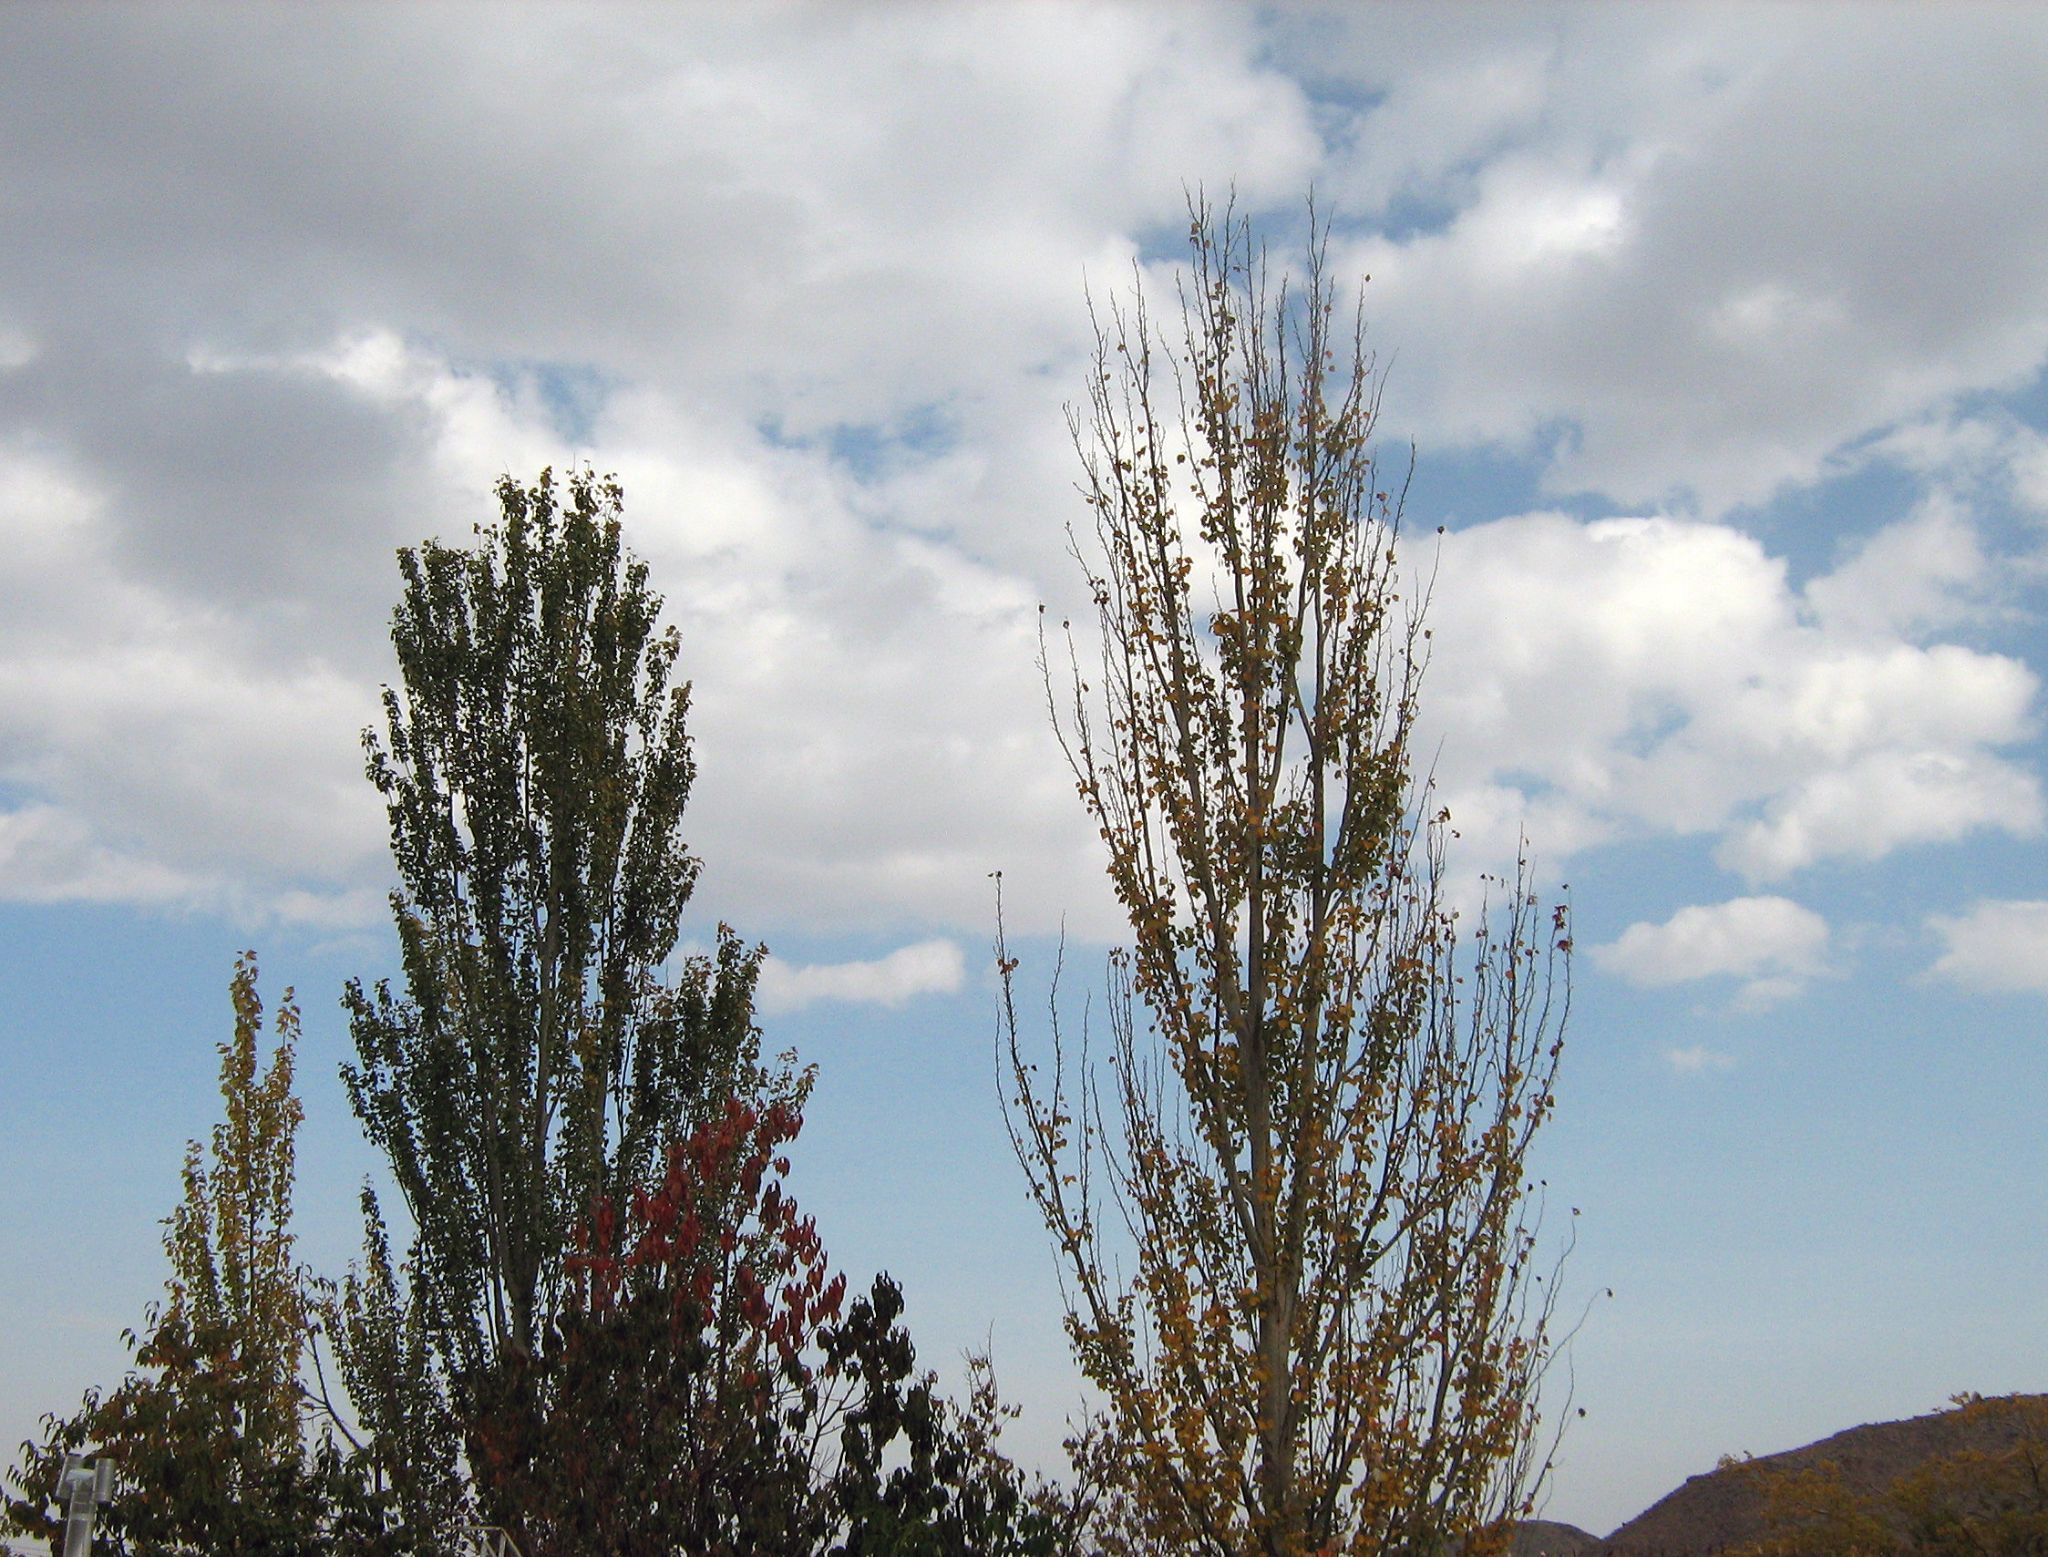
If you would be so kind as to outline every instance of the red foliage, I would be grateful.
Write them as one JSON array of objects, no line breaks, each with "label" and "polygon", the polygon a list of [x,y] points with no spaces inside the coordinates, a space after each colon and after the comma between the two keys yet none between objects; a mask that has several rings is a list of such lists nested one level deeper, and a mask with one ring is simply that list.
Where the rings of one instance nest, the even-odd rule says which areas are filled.
[{"label": "red foliage", "polygon": [[597,1204],[564,1266],[570,1289],[561,1323],[530,1366],[510,1376],[471,1426],[471,1461],[501,1522],[514,1528],[531,1557],[601,1549],[625,1553],[809,1550],[832,1518],[819,1461],[842,1387],[819,1377],[820,1330],[839,1321],[846,1279],[830,1272],[818,1232],[783,1186],[790,1164],[782,1150],[801,1130],[801,1115],[789,1102],[731,1099],[718,1114],[670,1147],[660,1181],[623,1201]]},{"label": "red foliage", "polygon": [[722,1114],[670,1148],[664,1176],[652,1191],[636,1188],[623,1216],[611,1201],[600,1202],[566,1266],[572,1283],[571,1310],[579,1317],[604,1321],[651,1292],[666,1295],[673,1333],[706,1325],[727,1342],[751,1331],[773,1345],[785,1365],[797,1368],[819,1325],[838,1319],[847,1287],[843,1274],[830,1275],[814,1218],[803,1216],[781,1185],[791,1163],[778,1149],[797,1138],[803,1120],[795,1107],[779,1099],[763,1107],[730,1097]]}]

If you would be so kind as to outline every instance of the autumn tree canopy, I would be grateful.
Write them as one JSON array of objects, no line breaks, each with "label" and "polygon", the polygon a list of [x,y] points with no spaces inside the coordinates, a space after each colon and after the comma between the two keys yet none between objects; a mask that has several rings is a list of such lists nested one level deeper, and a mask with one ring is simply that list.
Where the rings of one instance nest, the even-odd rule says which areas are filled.
[{"label": "autumn tree canopy", "polygon": [[517,1376],[532,1398],[483,1420],[472,1438],[477,1474],[503,1492],[525,1557],[575,1557],[592,1552],[790,1557],[1056,1557],[1075,1514],[1050,1488],[1030,1485],[995,1445],[1003,1414],[984,1366],[964,1408],[949,1402],[917,1364],[898,1283],[881,1274],[859,1295],[830,1266],[819,1231],[788,1190],[789,1148],[803,1122],[792,1104],[730,1099],[722,1112],[670,1146],[656,1179],[621,1202],[601,1202],[571,1257],[565,1309],[534,1366]]},{"label": "autumn tree canopy", "polygon": [[329,1430],[308,1427],[303,1367],[311,1307],[292,1228],[297,1132],[304,1114],[293,1082],[300,1013],[289,989],[277,1006],[269,1062],[262,1056],[263,1009],[253,953],[238,961],[232,984],[233,1035],[219,1044],[222,1115],[207,1144],[190,1142],[183,1169],[184,1196],[165,1223],[164,1248],[170,1267],[164,1302],[128,1340],[137,1365],[112,1392],[91,1391],[72,1417],[47,1416],[45,1443],[24,1445],[6,1525],[61,1549],[63,1512],[56,1493],[66,1452],[112,1456],[117,1468],[117,1496],[101,1515],[96,1541],[105,1549],[141,1557],[178,1557],[201,1552],[243,1557],[315,1550],[335,1543],[382,1552],[383,1505],[361,1464]]},{"label": "autumn tree canopy", "polygon": [[1428,635],[1396,561],[1407,461],[1388,470],[1373,443],[1379,390],[1358,310],[1341,309],[1323,232],[1313,230],[1301,275],[1276,277],[1249,222],[1195,205],[1177,319],[1163,329],[1141,285],[1100,314],[1087,398],[1072,418],[1091,521],[1072,530],[1094,600],[1100,657],[1069,632],[1067,670],[1046,674],[1053,717],[1132,935],[1109,964],[1107,1068],[1056,1021],[1049,1061],[1036,1063],[1019,1033],[1009,952],[999,943],[1011,1137],[1066,1270],[1071,1338],[1118,1448],[1127,1550],[1282,1556],[1478,1548],[1524,1505],[1547,1330],[1524,1197],[1527,1150],[1552,1108],[1569,943],[1562,910],[1545,915],[1521,879],[1493,883],[1489,907],[1462,921],[1447,897],[1448,816],[1417,776],[1413,738]]}]

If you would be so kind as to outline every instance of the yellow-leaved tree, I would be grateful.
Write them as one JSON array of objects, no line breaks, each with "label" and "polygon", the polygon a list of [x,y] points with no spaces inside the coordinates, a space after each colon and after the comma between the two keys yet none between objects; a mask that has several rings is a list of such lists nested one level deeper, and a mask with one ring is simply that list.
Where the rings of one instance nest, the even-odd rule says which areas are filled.
[{"label": "yellow-leaved tree", "polygon": [[1104,1404],[1096,1467],[1108,1469],[1106,1550],[1276,1556],[1501,1549],[1539,1474],[1534,1393],[1552,1344],[1525,1171],[1532,1138],[1552,1109],[1571,950],[1563,910],[1543,911],[1519,870],[1463,922],[1446,899],[1447,814],[1415,778],[1412,741],[1427,638],[1418,604],[1401,600],[1395,553],[1406,472],[1383,472],[1372,443],[1379,389],[1358,311],[1341,311],[1314,216],[1301,280],[1274,277],[1249,222],[1195,203],[1174,338],[1159,330],[1140,285],[1100,316],[1087,403],[1071,415],[1093,525],[1072,531],[1098,611],[1100,663],[1068,633],[1066,671],[1046,674],[1052,715],[1132,935],[1109,962],[1107,1073],[1054,1014],[1050,1056],[1035,1064],[1018,1030],[1011,958],[999,935],[1006,1113],[1031,1192],[1060,1253],[1075,1355]]},{"label": "yellow-leaved tree", "polygon": [[387,1551],[385,1501],[326,1425],[310,1431],[301,1365],[312,1334],[312,1307],[291,1231],[296,1139],[304,1113],[293,1086],[300,1013],[289,989],[275,1011],[275,1048],[262,1060],[263,1011],[253,952],[238,960],[232,982],[234,1035],[218,1045],[223,1116],[211,1133],[210,1151],[192,1141],[183,1168],[184,1197],[165,1222],[166,1299],[128,1339],[136,1365],[112,1392],[88,1391],[76,1415],[44,1417],[45,1442],[24,1444],[4,1522],[16,1534],[47,1540],[53,1553],[64,1548],[64,1512],[58,1477],[67,1452],[110,1457],[118,1468],[117,1494],[100,1515],[98,1540],[108,1548],[138,1557],[238,1556],[335,1549]]}]

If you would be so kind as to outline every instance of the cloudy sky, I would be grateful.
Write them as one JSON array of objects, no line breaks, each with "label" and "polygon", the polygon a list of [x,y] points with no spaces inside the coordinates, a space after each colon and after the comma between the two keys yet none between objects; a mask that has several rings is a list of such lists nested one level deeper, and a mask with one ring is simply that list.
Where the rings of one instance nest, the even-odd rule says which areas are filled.
[{"label": "cloudy sky", "polygon": [[1858,1421],[1926,1412],[1957,1390],[2048,1389],[2048,1150],[2037,1114],[2048,1072],[2048,889],[2041,678],[2048,670],[2048,17],[2024,8],[901,6],[0,10],[0,1179],[0,1441],[119,1371],[119,1336],[161,1284],[156,1222],[174,1203],[182,1142],[208,1129],[233,953],[251,945],[307,1008],[300,1205],[308,1258],[337,1271],[351,1252],[353,1185],[374,1168],[336,1085],[342,979],[390,969],[385,838],[358,744],[388,675],[394,546],[470,533],[496,475],[579,461],[616,473],[696,688],[698,940],[724,918],[773,947],[764,1028],[823,1067],[796,1187],[845,1266],[901,1275],[928,1362],[991,1341],[1029,1454],[1048,1453],[1074,1400],[1050,1263],[995,1118],[989,949],[995,869],[1032,979],[1062,921],[1089,966],[1118,926],[1041,711],[1034,624],[1081,595],[1064,528],[1080,512],[1062,407],[1080,392],[1089,288],[1169,280],[1190,187],[1228,190],[1284,243],[1313,187],[1386,369],[1385,446],[1417,452],[1408,521],[1436,550],[1429,741],[1475,875],[1527,830],[1547,890],[1570,889],[1581,945],[1560,1117],[1544,1149],[1554,1226],[1574,1226],[1573,1302],[1603,1291],[1571,1355],[1578,1405],[1549,1512],[1603,1531],[1723,1453],[1781,1449]]}]

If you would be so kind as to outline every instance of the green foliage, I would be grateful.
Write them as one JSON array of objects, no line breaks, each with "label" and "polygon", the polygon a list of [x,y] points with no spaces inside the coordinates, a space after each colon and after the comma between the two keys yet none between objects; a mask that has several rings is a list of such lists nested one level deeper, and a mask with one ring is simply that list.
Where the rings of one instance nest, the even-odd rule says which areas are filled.
[{"label": "green foliage", "polygon": [[[451,1547],[457,1527],[469,1521],[469,1502],[460,1471],[461,1429],[426,1331],[423,1312],[401,1270],[394,1268],[383,1218],[374,1194],[365,1186],[361,1202],[366,1228],[364,1258],[339,1284],[323,1283],[317,1308],[320,1331],[330,1343],[347,1402],[353,1414],[360,1468],[387,1515],[387,1545],[395,1552],[439,1553]],[[329,1396],[324,1370],[320,1380],[322,1405],[331,1421],[340,1422],[342,1412]]]},{"label": "green foliage", "polygon": [[134,1554],[284,1554],[325,1550],[334,1539],[373,1543],[383,1528],[379,1500],[329,1432],[308,1441],[302,1424],[300,1364],[309,1324],[308,1295],[295,1259],[291,1222],[295,1136],[303,1114],[292,1084],[300,1017],[289,990],[279,1006],[270,1065],[258,1075],[262,1013],[254,955],[240,959],[233,979],[234,1037],[220,1045],[224,1118],[212,1133],[210,1154],[193,1141],[184,1164],[184,1200],[167,1220],[164,1246],[171,1265],[166,1306],[152,1312],[142,1334],[126,1333],[136,1367],[113,1393],[89,1392],[74,1416],[45,1416],[46,1441],[25,1446],[6,1514],[13,1531],[63,1545],[57,1482],[67,1451],[111,1453],[120,1465],[120,1492],[100,1517],[98,1538],[105,1549]]},{"label": "green foliage", "polygon": [[969,1397],[964,1408],[939,1396],[933,1374],[916,1375],[914,1350],[900,1324],[903,1302],[900,1290],[887,1276],[877,1276],[869,1294],[853,1304],[846,1320],[824,1337],[824,1373],[860,1384],[861,1392],[840,1435],[841,1458],[831,1493],[842,1524],[831,1557],[1050,1557],[1077,1551],[1089,1510],[1086,1486],[1071,1491],[1025,1476],[998,1448],[1002,1424],[1016,1413],[1000,1401],[988,1357],[969,1356]]},{"label": "green foliage", "polygon": [[287,990],[275,1016],[277,1044],[266,1073],[257,1076],[262,1012],[254,953],[240,959],[230,988],[236,1017],[234,1037],[220,1045],[220,1087],[226,1117],[212,1131],[210,1169],[203,1164],[199,1142],[189,1144],[183,1174],[185,1197],[168,1222],[165,1247],[171,1261],[170,1308],[196,1334],[220,1332],[235,1336],[238,1365],[251,1388],[240,1434],[264,1458],[284,1459],[300,1442],[298,1366],[308,1324],[306,1295],[295,1260],[291,1219],[296,1133],[304,1112],[293,1090],[294,1060],[301,1024],[292,991]]},{"label": "green foliage", "polygon": [[128,1335],[138,1369],[108,1396],[91,1391],[71,1418],[45,1417],[46,1443],[26,1446],[15,1481],[22,1495],[8,1504],[9,1525],[19,1534],[47,1539],[53,1555],[63,1548],[63,1511],[57,1500],[57,1479],[67,1451],[113,1454],[119,1463],[119,1491],[99,1515],[95,1549],[144,1557],[179,1557],[200,1553],[250,1557],[325,1552],[338,1540],[363,1551],[385,1552],[383,1501],[363,1482],[359,1467],[329,1433],[283,1455],[267,1454],[243,1428],[266,1417],[273,1382],[243,1362],[236,1334],[214,1324],[195,1325],[173,1308],[153,1317],[146,1336]]},{"label": "green foliage", "polygon": [[385,736],[366,731],[367,773],[385,799],[401,890],[393,896],[406,991],[349,984],[345,998],[359,1059],[343,1076],[367,1135],[386,1155],[418,1233],[410,1276],[419,1317],[462,1416],[469,1419],[501,1368],[534,1357],[560,1311],[564,1250],[590,1208],[643,1178],[664,1147],[728,1091],[763,1085],[750,1009],[760,956],[722,927],[715,957],[690,958],[670,984],[659,980],[699,867],[678,832],[695,770],[685,726],[689,688],[669,685],[678,639],[656,626],[661,600],[621,543],[619,487],[581,471],[561,485],[545,470],[532,486],[499,482],[500,517],[466,549],[432,542],[398,556],[405,587],[392,624],[402,687],[385,689]]},{"label": "green foliage", "polygon": [[697,868],[678,833],[694,770],[685,729],[688,687],[670,687],[677,640],[655,627],[661,603],[621,543],[617,485],[579,473],[560,487],[546,471],[532,487],[500,482],[500,518],[470,546],[401,552],[404,593],[393,620],[402,686],[385,691],[385,732],[365,732],[368,774],[385,799],[402,889],[393,894],[405,987],[346,988],[356,1059],[342,1075],[366,1136],[386,1154],[417,1231],[407,1260],[396,1262],[376,1194],[363,1189],[364,1257],[340,1283],[310,1281],[296,1264],[291,1233],[297,1010],[288,991],[277,1016],[277,1052],[262,1070],[254,956],[236,969],[234,1041],[221,1045],[224,1121],[184,1164],[185,1200],[167,1221],[168,1303],[131,1342],[136,1370],[25,1449],[9,1526],[59,1542],[56,1478],[67,1450],[116,1454],[127,1485],[100,1525],[110,1549],[141,1554],[441,1553],[477,1518],[514,1530],[526,1557],[592,1552],[874,1557],[1046,1557],[1072,1549],[1081,1506],[1025,1479],[996,1445],[1005,1412],[983,1359],[963,1409],[917,1372],[898,1287],[884,1275],[853,1300],[784,1185],[812,1074],[761,1065],[751,1006],[761,955],[721,925],[715,953],[668,965]]}]

